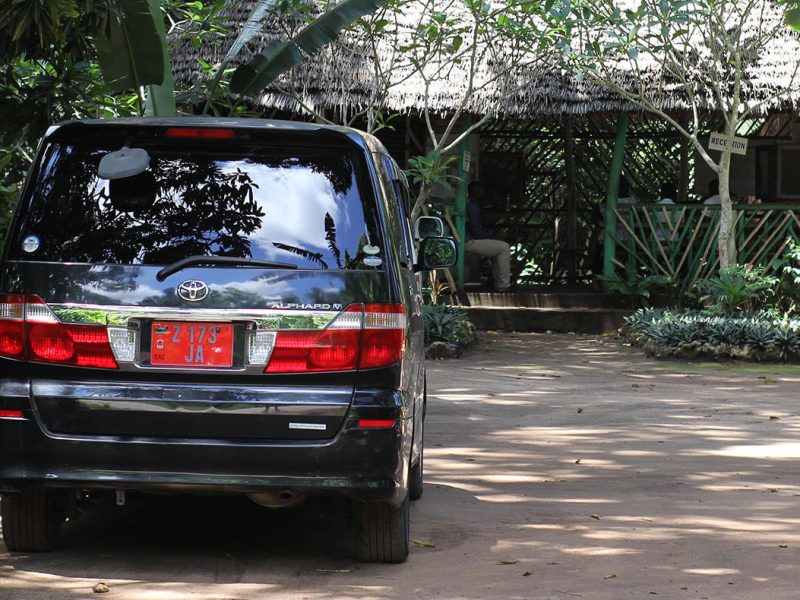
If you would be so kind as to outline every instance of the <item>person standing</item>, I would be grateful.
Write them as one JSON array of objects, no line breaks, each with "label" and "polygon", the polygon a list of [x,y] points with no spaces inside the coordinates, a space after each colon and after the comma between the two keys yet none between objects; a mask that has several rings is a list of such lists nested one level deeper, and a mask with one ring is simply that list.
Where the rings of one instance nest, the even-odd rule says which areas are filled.
[{"label": "person standing", "polygon": [[511,286],[510,277],[510,248],[509,244],[501,240],[496,239],[483,227],[481,215],[481,204],[485,197],[485,190],[479,182],[471,182],[468,189],[468,200],[466,210],[467,223],[466,224],[467,240],[465,244],[465,251],[482,257],[490,257],[492,261],[492,270],[494,290],[498,292],[508,292]]},{"label": "person standing", "polygon": [[721,201],[719,193],[719,180],[716,178],[710,181],[708,185],[708,197],[705,198],[703,202],[704,205],[720,205]]},{"label": "person standing", "polygon": [[[672,218],[673,214],[672,210],[662,209],[655,214],[655,220],[657,229],[656,236],[659,241],[666,241],[672,239]],[[677,197],[677,187],[672,183],[666,183],[661,186],[660,193],[660,200],[656,203],[659,205],[675,205],[674,197]]]}]

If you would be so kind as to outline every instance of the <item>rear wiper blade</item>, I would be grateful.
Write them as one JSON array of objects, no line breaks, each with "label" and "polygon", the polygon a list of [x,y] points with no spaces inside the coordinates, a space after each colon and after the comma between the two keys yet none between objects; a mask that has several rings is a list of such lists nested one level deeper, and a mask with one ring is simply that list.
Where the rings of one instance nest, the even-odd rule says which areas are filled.
[{"label": "rear wiper blade", "polygon": [[210,256],[196,255],[185,258],[163,268],[156,275],[157,281],[163,281],[169,276],[187,267],[198,265],[249,266],[282,269],[297,269],[296,265],[287,263],[257,260],[253,259],[245,258],[222,256]]}]

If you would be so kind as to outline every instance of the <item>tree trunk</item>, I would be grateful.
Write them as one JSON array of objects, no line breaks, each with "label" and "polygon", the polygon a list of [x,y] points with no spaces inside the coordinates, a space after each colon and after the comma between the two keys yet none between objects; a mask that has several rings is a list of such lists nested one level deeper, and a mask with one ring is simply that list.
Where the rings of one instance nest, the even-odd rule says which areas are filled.
[{"label": "tree trunk", "polygon": [[419,192],[412,209],[411,214],[411,221],[414,222],[422,213],[422,209],[430,194],[430,185],[427,181],[423,181],[420,186]]},{"label": "tree trunk", "polygon": [[[721,270],[729,267],[736,262],[736,253],[732,203],[730,193],[730,174],[731,152],[729,148],[721,153],[718,170],[720,205],[720,224],[718,238],[718,248]],[[726,136],[733,137],[738,126],[738,121],[730,117],[725,130]]]}]

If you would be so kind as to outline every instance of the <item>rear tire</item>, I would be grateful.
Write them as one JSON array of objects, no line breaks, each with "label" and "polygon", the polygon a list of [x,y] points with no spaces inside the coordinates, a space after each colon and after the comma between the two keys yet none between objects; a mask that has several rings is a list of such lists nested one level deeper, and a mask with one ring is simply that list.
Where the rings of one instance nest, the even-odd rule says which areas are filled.
[{"label": "rear tire", "polygon": [[4,542],[8,550],[14,552],[45,552],[55,548],[60,538],[60,532],[65,516],[62,494],[47,490],[29,490],[18,493],[2,495],[2,525]]},{"label": "rear tire", "polygon": [[409,497],[407,494],[400,507],[384,502],[372,502],[356,503],[355,508],[357,544],[357,556],[359,560],[367,562],[401,563],[406,561],[409,553],[410,530],[409,505]]}]

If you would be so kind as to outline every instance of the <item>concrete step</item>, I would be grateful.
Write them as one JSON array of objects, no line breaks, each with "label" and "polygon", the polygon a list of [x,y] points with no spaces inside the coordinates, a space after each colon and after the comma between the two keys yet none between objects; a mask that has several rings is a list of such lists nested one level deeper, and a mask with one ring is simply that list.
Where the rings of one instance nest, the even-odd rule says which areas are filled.
[{"label": "concrete step", "polygon": [[532,332],[548,332],[598,334],[614,332],[624,324],[624,318],[632,313],[634,309],[612,308],[548,308],[473,306],[464,308],[470,319],[479,330],[490,330]]},{"label": "concrete step", "polygon": [[622,309],[628,307],[629,299],[620,294],[593,292],[528,292],[527,291],[511,293],[469,292],[460,292],[446,297],[446,303],[468,307],[495,307],[560,308]]}]

